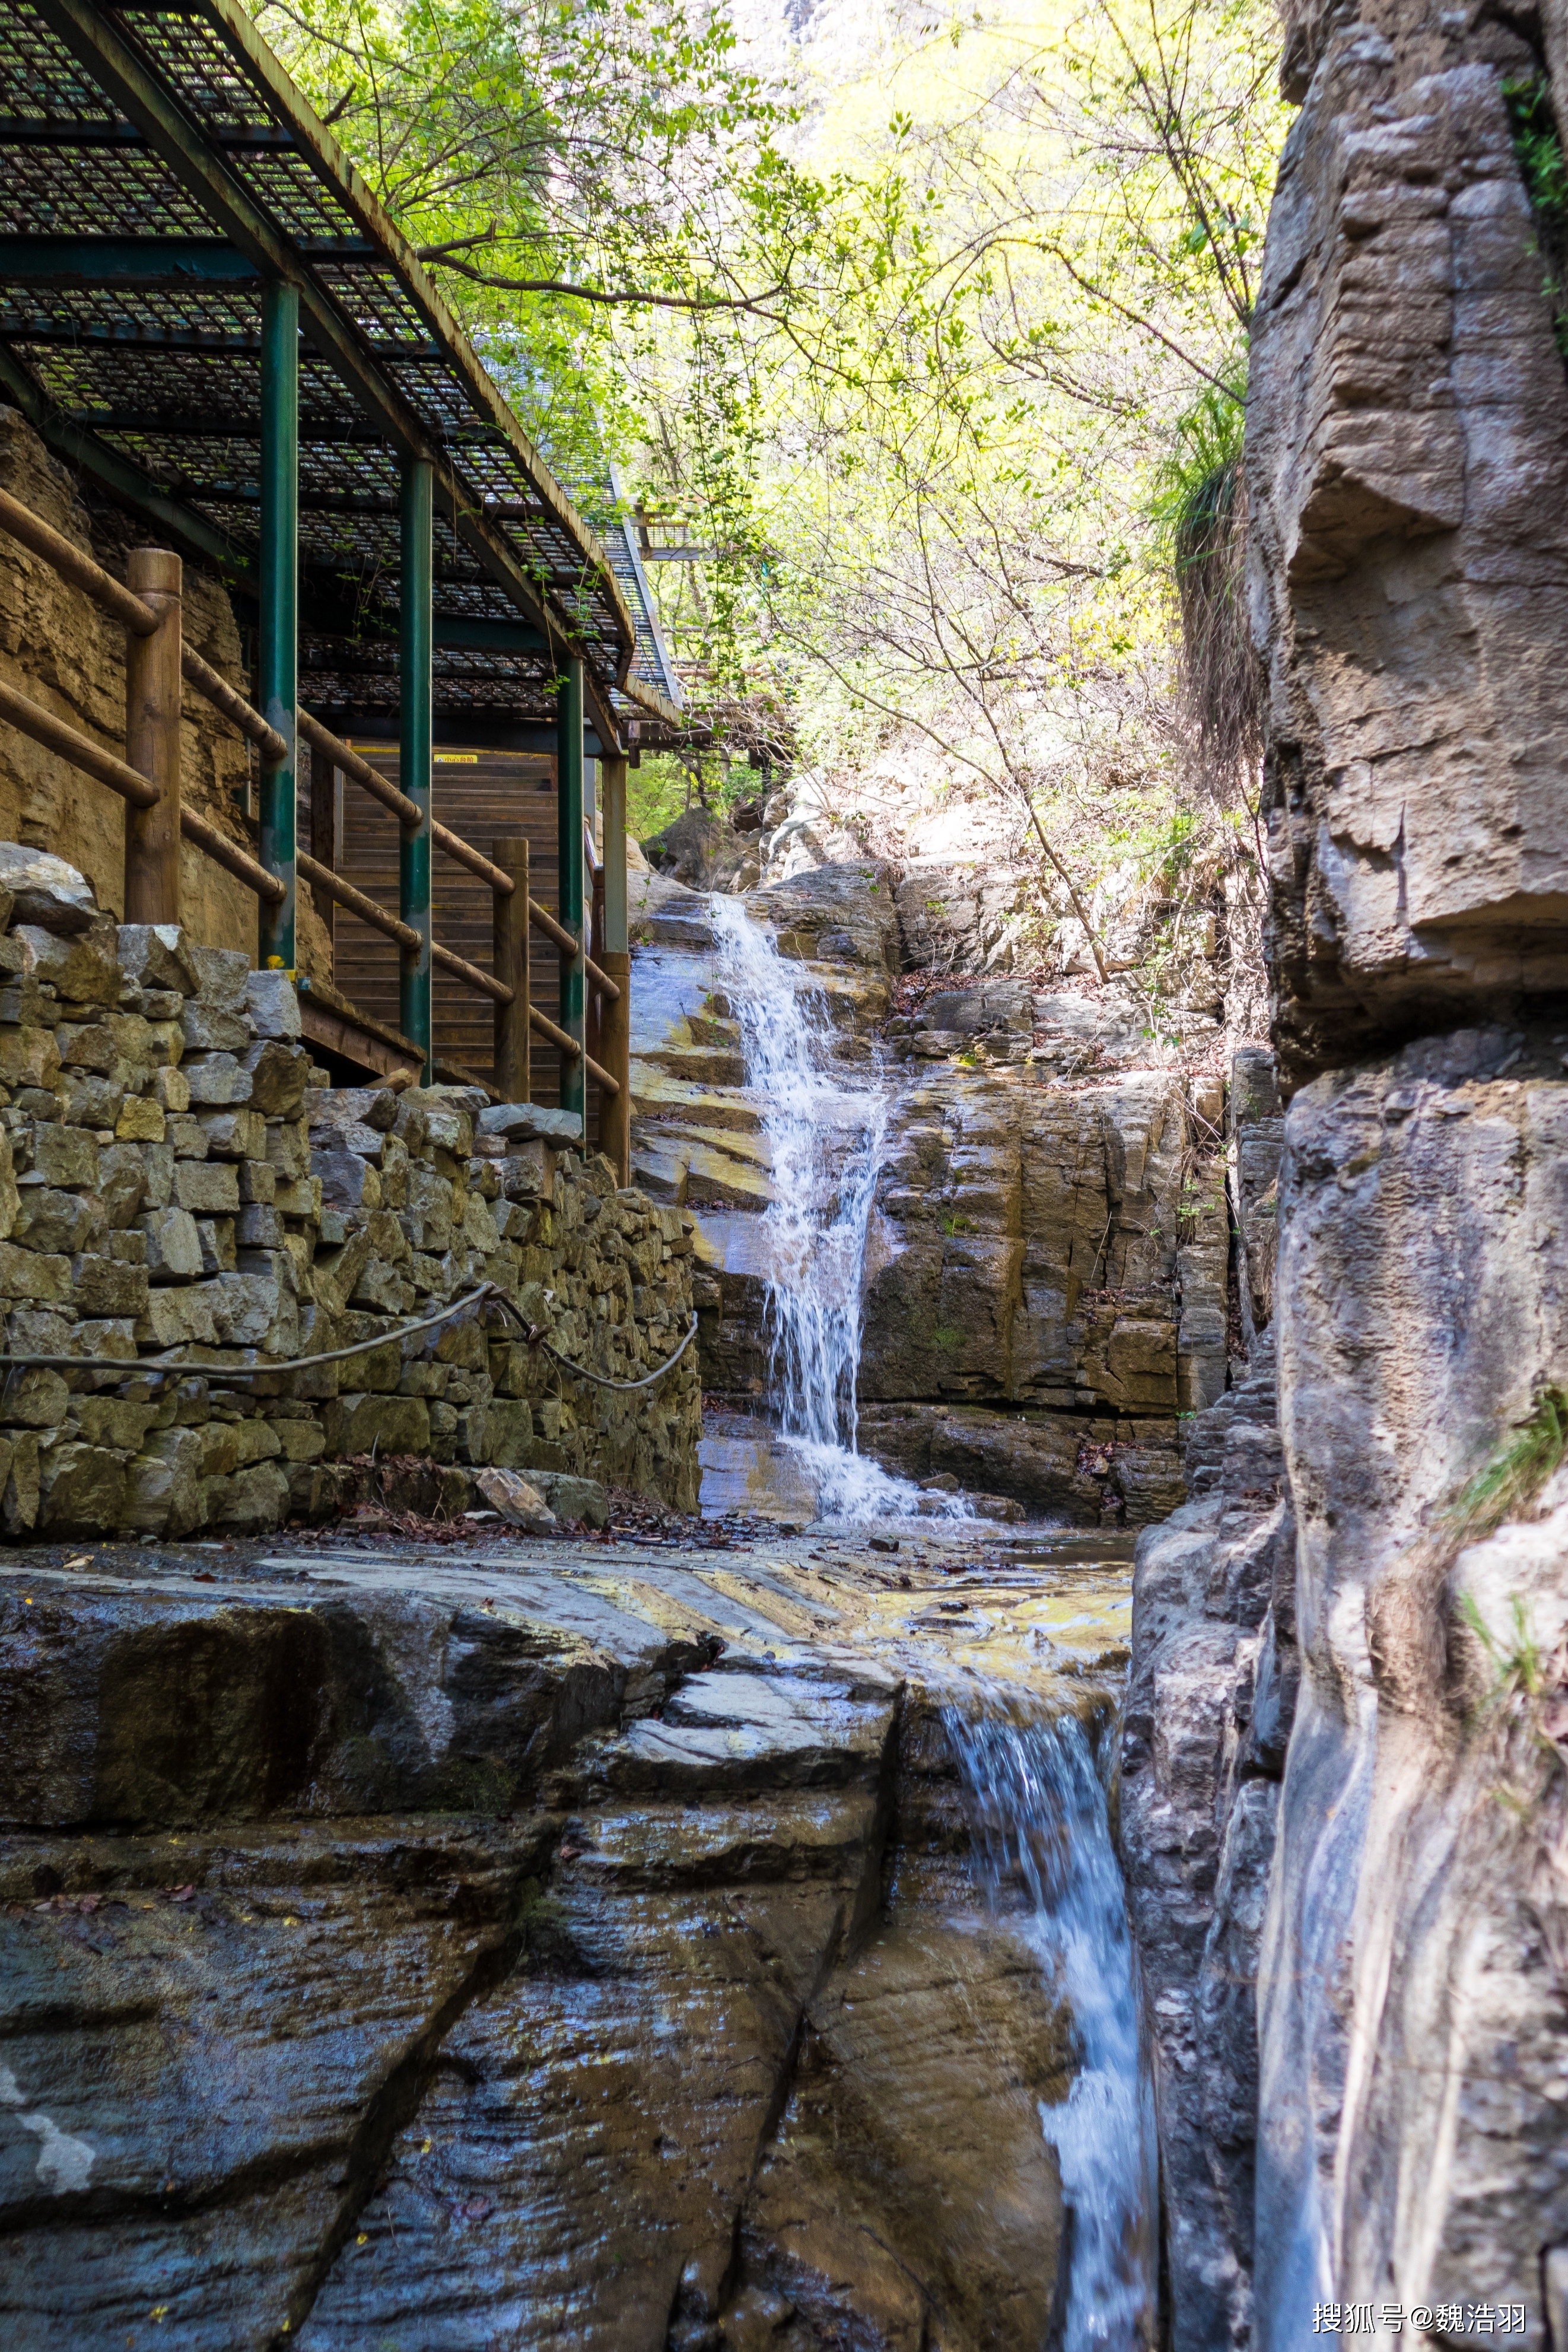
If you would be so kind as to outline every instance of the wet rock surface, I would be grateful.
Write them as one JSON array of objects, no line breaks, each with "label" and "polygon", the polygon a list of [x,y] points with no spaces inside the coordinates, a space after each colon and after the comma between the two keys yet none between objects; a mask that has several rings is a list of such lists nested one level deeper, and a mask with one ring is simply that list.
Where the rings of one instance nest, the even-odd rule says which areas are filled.
[{"label": "wet rock surface", "polygon": [[1127,1569],[1115,1550],[935,1530],[890,1556],[824,1536],[692,1556],[667,1543],[530,1543],[430,1556],[394,1543],[110,1549],[68,1569],[58,1554],[12,1555],[1,1575],[6,1717],[18,1739],[0,1853],[7,2035],[1,2299],[10,2342],[212,2347],[612,2342],[624,2347],[1040,2346],[1063,2297],[1061,2192],[1038,2103],[1062,2097],[1074,2066],[1072,2021],[1019,1920],[989,1907],[975,1872],[960,1775],[930,1689],[988,1673],[1091,1723],[1103,1718],[1126,1638]]}]

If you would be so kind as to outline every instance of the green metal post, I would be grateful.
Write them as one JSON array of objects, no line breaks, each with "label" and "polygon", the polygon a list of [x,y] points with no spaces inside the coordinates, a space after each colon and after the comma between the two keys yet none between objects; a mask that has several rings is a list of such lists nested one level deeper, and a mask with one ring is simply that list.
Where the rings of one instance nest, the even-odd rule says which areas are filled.
[{"label": "green metal post", "polygon": [[433,1079],[431,923],[431,830],[433,762],[432,606],[433,584],[433,469],[428,462],[410,459],[403,466],[401,509],[400,637],[401,739],[400,782],[404,793],[417,803],[423,814],[417,829],[402,831],[400,852],[400,916],[422,936],[419,951],[401,951],[400,1024],[403,1034],[423,1050],[424,1084]]},{"label": "green metal post", "polygon": [[264,289],[262,345],[261,541],[259,688],[262,714],[286,742],[285,758],[262,769],[259,821],[260,862],[287,886],[283,901],[260,905],[257,963],[293,971],[296,962],[296,888],[298,512],[298,358],[299,292],[296,286],[274,282]]},{"label": "green metal post", "polygon": [[[584,879],[583,825],[584,700],[582,662],[568,660],[558,693],[558,801],[559,919],[579,943],[574,958],[560,957],[559,1025],[586,1050],[583,890]],[[582,1055],[573,1058],[561,1055],[560,1107],[583,1118],[585,1141],[587,1107],[586,1075]]]}]

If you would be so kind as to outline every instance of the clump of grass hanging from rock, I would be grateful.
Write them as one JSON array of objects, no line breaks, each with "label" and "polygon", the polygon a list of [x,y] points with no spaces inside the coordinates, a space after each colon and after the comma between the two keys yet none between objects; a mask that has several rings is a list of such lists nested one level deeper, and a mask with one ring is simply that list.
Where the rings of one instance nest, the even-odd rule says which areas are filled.
[{"label": "clump of grass hanging from rock", "polygon": [[1248,627],[1243,579],[1247,530],[1245,486],[1242,467],[1245,384],[1241,380],[1207,386],[1178,425],[1173,447],[1158,477],[1151,511],[1175,584],[1179,610],[1182,694],[1197,780],[1227,805],[1256,768],[1262,749],[1261,702],[1258,667]]}]

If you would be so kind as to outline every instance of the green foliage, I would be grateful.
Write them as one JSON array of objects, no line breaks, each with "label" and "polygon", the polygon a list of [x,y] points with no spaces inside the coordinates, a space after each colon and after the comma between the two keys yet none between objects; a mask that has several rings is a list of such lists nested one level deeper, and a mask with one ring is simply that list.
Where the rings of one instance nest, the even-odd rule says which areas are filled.
[{"label": "green foliage", "polygon": [[1531,1628],[1528,1610],[1519,1595],[1511,1600],[1511,1641],[1500,1641],[1487,1624],[1473,1596],[1468,1592],[1461,1596],[1461,1614],[1485,1652],[1494,1675],[1490,1703],[1500,1704],[1517,1696],[1534,1700],[1542,1696],[1545,1686],[1543,1653]]},{"label": "green foliage", "polygon": [[1517,157],[1535,218],[1538,244],[1544,269],[1542,290],[1552,304],[1554,335],[1559,352],[1568,360],[1568,168],[1546,75],[1505,79],[1501,88]]},{"label": "green foliage", "polygon": [[1483,1538],[1507,1520],[1520,1517],[1568,1455],[1568,1396],[1560,1387],[1549,1386],[1538,1392],[1530,1413],[1468,1484],[1444,1518],[1456,1549]]}]

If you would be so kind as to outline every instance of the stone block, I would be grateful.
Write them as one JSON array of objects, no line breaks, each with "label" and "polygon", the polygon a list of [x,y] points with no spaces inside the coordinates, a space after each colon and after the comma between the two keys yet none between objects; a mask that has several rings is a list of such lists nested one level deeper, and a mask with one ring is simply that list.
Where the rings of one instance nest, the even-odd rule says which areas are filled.
[{"label": "stone block", "polygon": [[246,1007],[259,1039],[295,1041],[301,1037],[301,1024],[298,995],[293,981],[283,971],[249,971],[246,983]]},{"label": "stone block", "polygon": [[29,1533],[37,1525],[40,1498],[40,1447],[37,1433],[28,1432],[9,1442],[9,1469],[0,1504],[0,1517],[6,1533],[14,1538]]},{"label": "stone block", "polygon": [[72,1301],[79,1314],[89,1317],[137,1317],[146,1311],[149,1295],[149,1274],[145,1267],[119,1262],[99,1254],[81,1254],[72,1261]]},{"label": "stone block", "polygon": [[145,1212],[138,1223],[146,1241],[149,1278],[158,1282],[189,1281],[197,1278],[203,1273],[203,1255],[195,1221],[187,1210],[172,1206],[166,1209]]},{"label": "stone block", "polygon": [[154,1097],[168,1113],[185,1113],[190,1109],[190,1091],[188,1079],[180,1069],[166,1065],[159,1067],[154,1071],[152,1091]]},{"label": "stone block", "polygon": [[373,1444],[381,1454],[426,1452],[430,1438],[429,1409],[424,1399],[361,1392],[329,1400],[322,1408],[326,1447],[330,1454],[346,1456],[369,1454]]},{"label": "stone block", "polygon": [[250,1025],[243,1014],[237,1011],[216,1008],[196,999],[186,1003],[180,1017],[181,1033],[188,1053],[204,1055],[214,1051],[243,1055],[253,1042]]},{"label": "stone block", "polygon": [[51,1087],[59,1073],[61,1060],[53,1029],[27,1024],[14,1025],[0,1021],[0,1083],[14,1090],[25,1087]]},{"label": "stone block", "polygon": [[230,1161],[180,1161],[174,1171],[174,1198],[179,1206],[195,1214],[222,1215],[236,1213],[240,1206],[237,1172]]},{"label": "stone block", "polygon": [[322,1203],[350,1211],[377,1209],[382,1204],[380,1171],[366,1160],[349,1151],[312,1152],[310,1181],[319,1185]]},{"label": "stone block", "polygon": [[134,1454],[142,1447],[161,1408],[153,1403],[134,1402],[118,1397],[83,1395],[74,1400],[73,1409],[82,1440],[89,1444],[111,1447]]},{"label": "stone block", "polygon": [[93,1133],[80,1128],[55,1123],[39,1123],[34,1127],[29,1175],[36,1183],[96,1193],[99,1181],[99,1149]]},{"label": "stone block", "polygon": [[325,1452],[326,1439],[324,1429],[315,1420],[278,1420],[269,1423],[277,1435],[282,1458],[289,1464],[308,1463],[317,1459]]},{"label": "stone block", "polygon": [[40,1532],[54,1536],[93,1536],[115,1530],[122,1524],[127,1475],[125,1455],[115,1450],[68,1441],[48,1447],[40,1457],[40,1494],[37,1522]]},{"label": "stone block", "polygon": [[531,1142],[580,1143],[583,1132],[580,1114],[532,1104],[488,1105],[479,1110],[476,1123],[478,1134],[504,1139],[510,1144]]},{"label": "stone block", "polygon": [[222,1303],[217,1310],[225,1339],[232,1345],[260,1348],[268,1357],[300,1353],[298,1283],[292,1258],[287,1252],[241,1252],[238,1271],[219,1277]]},{"label": "stone block", "polygon": [[92,1201],[75,1192],[29,1185],[19,1192],[17,1212],[12,1224],[12,1239],[36,1252],[73,1254],[88,1245],[93,1236],[99,1214]]},{"label": "stone block", "polygon": [[541,1493],[539,1484],[523,1477],[517,1470],[489,1467],[480,1470],[474,1484],[486,1504],[509,1523],[530,1534],[544,1535],[555,1532],[559,1521]]},{"label": "stone block", "polygon": [[117,1149],[139,1150],[144,1175],[143,1205],[148,1209],[167,1207],[172,1199],[172,1179],[175,1157],[172,1147],[166,1142],[161,1145],[145,1145],[139,1147],[113,1147]]},{"label": "stone block", "polygon": [[411,1312],[415,1302],[413,1285],[397,1267],[380,1257],[373,1256],[368,1259],[356,1282],[351,1296],[351,1304],[367,1310],[388,1315],[401,1316]]},{"label": "stone block", "polygon": [[162,1141],[165,1134],[165,1113],[162,1105],[152,1097],[131,1096],[123,1099],[114,1124],[116,1140],[124,1141]]},{"label": "stone block", "polygon": [[0,843],[0,886],[7,895],[6,919],[68,936],[86,930],[99,912],[91,887],[78,871],[54,854],[13,843]]},{"label": "stone block", "polygon": [[[10,1378],[0,1391],[0,1420],[8,1425],[45,1429],[63,1427],[70,1411],[70,1392],[59,1371],[37,1366]],[[41,1349],[35,1352],[56,1352]]]},{"label": "stone block", "polygon": [[302,1108],[310,1058],[308,1051],[275,1038],[267,1038],[253,1045],[245,1056],[245,1066],[251,1081],[250,1102],[267,1118],[297,1118]]},{"label": "stone block", "polygon": [[62,1116],[68,1122],[111,1137],[118,1127],[127,1097],[127,1088],[118,1080],[67,1071],[57,1083],[56,1093],[62,1105]]},{"label": "stone block", "polygon": [[273,1206],[256,1203],[242,1207],[236,1224],[236,1239],[242,1247],[273,1250],[284,1248],[286,1237],[282,1218]]},{"label": "stone block", "polygon": [[267,1160],[267,1121],[256,1108],[246,1106],[204,1109],[197,1114],[209,1155],[225,1159]]},{"label": "stone block", "polygon": [[234,1052],[203,1053],[183,1066],[193,1106],[227,1107],[250,1103],[252,1086],[250,1073],[242,1067]]},{"label": "stone block", "polygon": [[487,1460],[497,1467],[513,1468],[521,1466],[533,1436],[532,1412],[526,1399],[493,1399],[487,1409],[488,1432]]},{"label": "stone block", "polygon": [[196,1219],[196,1227],[202,1255],[202,1271],[207,1276],[236,1271],[237,1259],[234,1219]]},{"label": "stone block", "polygon": [[282,1181],[296,1181],[310,1173],[310,1158],[308,1129],[301,1118],[268,1125],[266,1156]]},{"label": "stone block", "polygon": [[304,1218],[315,1222],[320,1218],[323,1206],[323,1194],[320,1181],[313,1177],[290,1181],[277,1179],[273,1199],[280,1213],[286,1215]]},{"label": "stone block", "polygon": [[209,1155],[208,1137],[200,1118],[193,1113],[170,1114],[166,1120],[166,1139],[175,1160],[204,1160]]},{"label": "stone block", "polygon": [[131,1225],[140,1208],[147,1188],[147,1162],[138,1147],[118,1144],[100,1149],[98,1195],[110,1229],[123,1230]]},{"label": "stone block", "polygon": [[220,1282],[214,1281],[151,1289],[146,1314],[138,1318],[134,1330],[139,1342],[162,1349],[176,1349],[195,1344],[214,1345],[220,1340],[217,1314],[221,1309]]},{"label": "stone block", "polygon": [[9,1242],[0,1243],[0,1297],[52,1304],[69,1300],[71,1294],[71,1261],[63,1255],[39,1253]]},{"label": "stone block", "polygon": [[251,971],[251,957],[240,951],[204,947],[190,943],[187,951],[198,982],[197,992],[204,1003],[215,1008],[239,1012],[245,1009],[247,982]]},{"label": "stone block", "polygon": [[121,1524],[128,1531],[176,1541],[204,1525],[204,1513],[200,1483],[191,1468],[143,1453],[133,1456],[127,1465],[120,1506]]},{"label": "stone block", "polygon": [[[276,1171],[263,1157],[244,1159],[238,1171],[241,1204],[273,1204],[277,1198],[277,1181]],[[261,1146],[265,1151],[265,1133]]]},{"label": "stone block", "polygon": [[203,1480],[200,1490],[207,1527],[238,1535],[264,1534],[280,1526],[287,1517],[290,1482],[280,1465],[268,1460],[240,1470],[230,1475]]},{"label": "stone block", "polygon": [[180,926],[120,924],[118,935],[118,961],[121,972],[146,989],[174,990],[184,995],[194,994],[200,984],[186,933]]},{"label": "stone block", "polygon": [[463,1223],[463,1240],[467,1247],[488,1256],[497,1248],[500,1239],[488,1204],[476,1193],[470,1192],[465,1210]]},{"label": "stone block", "polygon": [[602,1485],[594,1480],[567,1473],[542,1471],[534,1473],[534,1479],[558,1520],[584,1524],[598,1528],[610,1525],[609,1498]]},{"label": "stone block", "polygon": [[109,1027],[100,1021],[83,1024],[59,1024],[55,1031],[62,1068],[106,1076],[113,1070],[118,1057],[114,1038]]},{"label": "stone block", "polygon": [[61,1001],[79,1004],[117,1005],[122,980],[115,956],[115,927],[110,919],[99,919],[89,929],[68,938],[38,926],[13,925],[13,936],[26,948],[33,973],[39,982],[53,986]]}]

